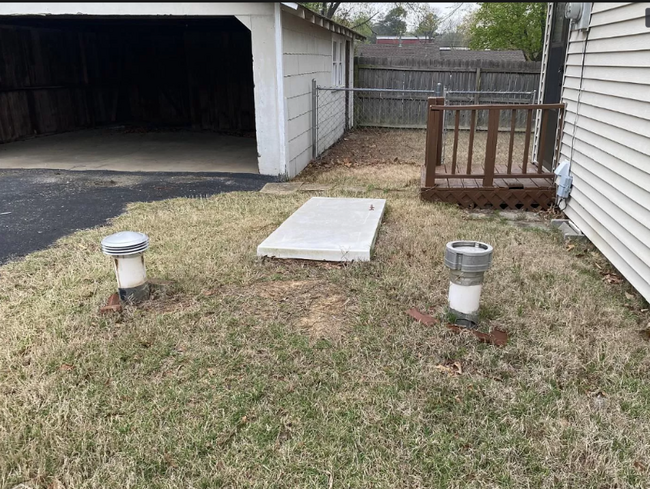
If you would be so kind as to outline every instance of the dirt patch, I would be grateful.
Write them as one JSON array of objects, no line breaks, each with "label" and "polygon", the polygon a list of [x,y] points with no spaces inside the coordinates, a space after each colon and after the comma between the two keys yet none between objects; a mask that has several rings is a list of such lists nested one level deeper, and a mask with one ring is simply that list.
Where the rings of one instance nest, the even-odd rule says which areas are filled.
[{"label": "dirt patch", "polygon": [[[338,167],[359,167],[371,165],[423,165],[425,160],[426,131],[417,129],[358,129],[349,133],[312,163],[312,169]],[[487,137],[487,131],[476,131],[472,146],[472,173],[479,173],[483,170]],[[469,153],[469,131],[459,131],[456,155],[458,173],[466,170]],[[523,161],[525,144],[525,133],[515,133],[513,139],[512,162],[514,168],[519,167]],[[507,165],[510,139],[509,132],[501,131],[497,141],[497,164]],[[453,159],[454,135],[453,130],[446,130],[444,137],[443,163],[450,172]],[[532,137],[529,146],[528,161],[532,161]]]},{"label": "dirt patch", "polygon": [[340,338],[344,332],[346,313],[350,302],[341,289],[328,282],[319,280],[300,280],[298,281],[277,281],[258,283],[250,288],[250,292],[267,301],[271,301],[275,304],[276,313],[290,323],[295,325],[314,339],[325,338],[336,340]]},{"label": "dirt patch", "polygon": [[359,165],[368,165],[385,163],[420,164],[424,162],[426,131],[417,129],[404,130],[386,129],[359,129],[349,133],[336,144],[322,154],[316,163],[325,166],[342,165],[346,166]]}]

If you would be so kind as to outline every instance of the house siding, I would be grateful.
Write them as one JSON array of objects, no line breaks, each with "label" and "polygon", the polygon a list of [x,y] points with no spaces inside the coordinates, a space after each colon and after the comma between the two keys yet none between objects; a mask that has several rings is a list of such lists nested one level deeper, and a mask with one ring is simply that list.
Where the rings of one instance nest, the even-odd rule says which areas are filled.
[{"label": "house siding", "polygon": [[560,157],[570,160],[574,179],[572,193],[565,211],[567,215],[646,299],[650,300],[650,183],[650,32],[645,25],[645,9],[650,7],[649,3],[605,4],[593,3],[589,32],[570,31],[562,99],[567,106]]},{"label": "house siding", "polygon": [[[293,177],[302,171],[312,159],[312,79],[320,86],[330,86],[332,82],[332,41],[344,42],[351,39],[299,18],[283,11],[282,22],[283,67],[284,92],[286,101],[288,153],[288,176]],[[320,127],[328,129],[319,131],[319,148],[323,149],[330,146],[342,136],[345,129],[345,114],[338,110],[329,110],[321,105]],[[329,103],[334,103],[337,99],[346,96],[340,91]],[[352,56],[350,56],[350,71],[352,64]]]}]

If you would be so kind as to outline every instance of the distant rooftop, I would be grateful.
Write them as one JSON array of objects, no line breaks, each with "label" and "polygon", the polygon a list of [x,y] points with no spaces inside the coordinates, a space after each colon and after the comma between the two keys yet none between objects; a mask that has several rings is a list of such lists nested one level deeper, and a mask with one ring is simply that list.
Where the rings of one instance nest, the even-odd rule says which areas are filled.
[{"label": "distant rooftop", "polygon": [[449,60],[472,60],[472,59],[484,61],[527,61],[521,50],[494,51],[492,50],[471,50],[462,47],[454,48],[445,46],[441,46],[435,42],[430,43],[398,45],[392,44],[361,44],[357,45],[357,55],[365,57],[380,57],[419,58]]},{"label": "distant rooftop", "polygon": [[377,36],[376,38],[377,40],[386,39],[396,39],[411,40],[422,39],[416,36]]}]

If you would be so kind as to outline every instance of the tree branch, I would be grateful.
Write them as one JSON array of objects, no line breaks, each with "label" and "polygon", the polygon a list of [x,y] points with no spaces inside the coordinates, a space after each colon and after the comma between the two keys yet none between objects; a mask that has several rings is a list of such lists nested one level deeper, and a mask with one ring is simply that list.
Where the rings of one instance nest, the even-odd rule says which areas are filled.
[{"label": "tree branch", "polygon": [[331,19],[334,15],[341,4],[343,2],[330,2],[329,8],[327,12],[326,17]]},{"label": "tree branch", "polygon": [[353,30],[357,28],[367,24],[373,20],[378,14],[380,12],[375,12],[373,15],[366,20],[362,22],[351,27]]}]

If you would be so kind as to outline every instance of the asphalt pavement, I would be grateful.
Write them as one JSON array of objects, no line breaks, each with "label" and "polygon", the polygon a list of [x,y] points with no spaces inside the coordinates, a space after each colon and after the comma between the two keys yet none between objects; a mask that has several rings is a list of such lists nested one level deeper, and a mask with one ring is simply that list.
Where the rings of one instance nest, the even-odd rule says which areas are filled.
[{"label": "asphalt pavement", "polygon": [[274,177],[241,173],[174,173],[42,170],[0,170],[0,264],[19,258],[34,251],[46,248],[60,238],[77,230],[103,225],[109,219],[123,213],[127,204],[133,202],[147,202],[180,197],[197,197],[235,191],[258,191],[268,182],[275,181]]}]

